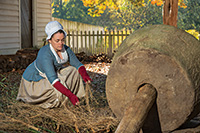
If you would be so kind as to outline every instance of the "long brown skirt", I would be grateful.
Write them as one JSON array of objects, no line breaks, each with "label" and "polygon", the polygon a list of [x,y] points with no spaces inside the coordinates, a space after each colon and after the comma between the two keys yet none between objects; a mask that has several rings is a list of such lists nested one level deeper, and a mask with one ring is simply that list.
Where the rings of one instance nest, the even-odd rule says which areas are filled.
[{"label": "long brown skirt", "polygon": [[[18,93],[17,100],[21,100],[26,103],[37,105],[43,108],[50,108],[59,107],[66,103],[66,102],[68,99],[68,98],[52,86],[48,80],[46,79],[41,79],[41,80],[37,82],[31,81],[33,82],[30,82],[26,80],[22,77],[21,82]],[[78,97],[80,98],[84,96],[85,96],[85,92],[83,82],[81,77],[79,73],[76,68],[72,67],[73,66],[69,66],[63,69],[62,69],[57,73],[61,83],[66,87],[73,93]]]}]

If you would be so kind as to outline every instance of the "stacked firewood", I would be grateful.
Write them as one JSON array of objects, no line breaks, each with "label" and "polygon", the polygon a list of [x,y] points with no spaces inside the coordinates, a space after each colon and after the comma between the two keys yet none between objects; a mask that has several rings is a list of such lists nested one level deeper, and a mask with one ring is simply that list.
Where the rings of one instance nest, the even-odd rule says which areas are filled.
[{"label": "stacked firewood", "polygon": [[[16,54],[14,55],[0,55],[0,72],[6,72],[25,69],[27,66],[35,60],[38,52],[38,49],[21,49],[23,50],[18,50]],[[109,57],[107,55],[103,53],[91,55],[92,56],[88,56],[83,52],[76,54],[77,58],[83,63],[96,62],[102,62],[109,63],[111,62],[111,58],[107,58]]]}]

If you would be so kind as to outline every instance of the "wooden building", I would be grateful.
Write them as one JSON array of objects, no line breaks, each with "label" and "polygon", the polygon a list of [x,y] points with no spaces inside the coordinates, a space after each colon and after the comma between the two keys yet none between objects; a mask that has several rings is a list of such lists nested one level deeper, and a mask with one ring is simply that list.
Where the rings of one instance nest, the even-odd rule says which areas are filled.
[{"label": "wooden building", "polygon": [[2,55],[15,54],[17,50],[24,48],[41,47],[43,44],[43,40],[46,36],[44,29],[45,29],[45,25],[50,21],[51,21],[51,0],[0,0],[0,55]]}]

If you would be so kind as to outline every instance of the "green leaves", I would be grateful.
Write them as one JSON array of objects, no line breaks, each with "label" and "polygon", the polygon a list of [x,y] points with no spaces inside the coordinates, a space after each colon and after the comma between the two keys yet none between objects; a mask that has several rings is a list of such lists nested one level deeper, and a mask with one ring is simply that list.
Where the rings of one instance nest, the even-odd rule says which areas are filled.
[{"label": "green leaves", "polygon": [[179,28],[186,30],[192,29],[196,29],[198,32],[200,29],[200,25],[199,21],[200,15],[200,1],[198,0],[192,0],[188,1],[186,5],[188,7],[186,8],[179,8],[178,17],[178,23],[177,23]]}]

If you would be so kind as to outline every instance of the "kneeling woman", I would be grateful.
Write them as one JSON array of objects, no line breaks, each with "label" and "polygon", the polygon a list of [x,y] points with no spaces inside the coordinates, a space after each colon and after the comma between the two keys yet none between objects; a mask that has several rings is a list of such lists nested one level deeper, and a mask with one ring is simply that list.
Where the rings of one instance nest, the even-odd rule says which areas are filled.
[{"label": "kneeling woman", "polygon": [[[85,95],[84,87],[82,79],[86,82],[90,82],[91,80],[85,69],[84,65],[80,62],[72,51],[68,46],[64,45],[66,36],[66,32],[63,30],[63,26],[57,21],[51,21],[46,25],[45,30],[47,37],[46,39],[49,43],[41,48],[38,53],[36,60],[28,66],[23,74],[20,85],[18,93],[17,100],[21,100],[27,103],[37,105],[44,108],[50,108],[59,107],[65,103],[69,99],[73,105],[77,105],[79,102],[78,97],[80,98]],[[71,66],[63,67],[66,62],[70,62]]]}]

